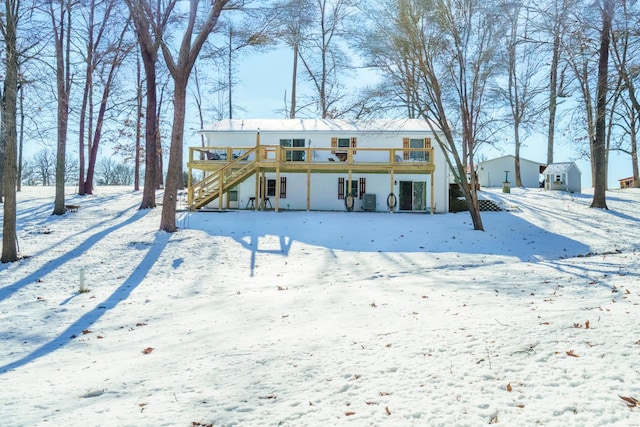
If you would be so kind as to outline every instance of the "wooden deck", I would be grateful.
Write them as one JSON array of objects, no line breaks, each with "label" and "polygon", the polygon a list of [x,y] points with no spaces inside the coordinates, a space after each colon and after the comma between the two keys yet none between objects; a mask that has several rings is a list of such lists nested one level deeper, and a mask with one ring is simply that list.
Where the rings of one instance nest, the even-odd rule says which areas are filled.
[{"label": "wooden deck", "polygon": [[[273,171],[278,169],[282,172],[314,172],[339,173],[348,171],[372,173],[388,173],[392,171],[396,173],[429,173],[435,170],[433,160],[433,148],[412,149],[392,148],[300,148],[259,145],[259,155],[253,156],[241,161],[254,163],[260,170]],[[189,169],[208,171],[214,171],[241,157],[244,153],[256,147],[190,147],[189,158],[187,165]]]},{"label": "wooden deck", "polygon": [[[249,147],[190,147],[187,165],[188,171],[188,204],[191,209],[197,209],[218,198],[222,200],[222,195],[233,187],[252,175],[273,172],[277,175],[281,173],[304,173],[308,175],[320,173],[343,173],[349,175],[349,182],[353,173],[389,174],[391,190],[395,174],[428,174],[432,176],[435,169],[433,148],[408,148],[302,147],[283,147],[275,145],[257,145]],[[193,170],[205,171],[207,177],[199,182],[193,183]],[[274,209],[278,210],[278,201],[276,197]]]}]

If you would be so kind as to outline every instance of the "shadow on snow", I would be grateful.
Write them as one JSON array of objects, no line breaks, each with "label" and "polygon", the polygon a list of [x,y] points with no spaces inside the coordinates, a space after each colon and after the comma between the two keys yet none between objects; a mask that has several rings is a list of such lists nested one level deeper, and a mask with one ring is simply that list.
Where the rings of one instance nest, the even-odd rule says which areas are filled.
[{"label": "shadow on snow", "polygon": [[[169,233],[159,231],[145,256],[141,261],[138,267],[134,269],[130,275],[111,295],[69,326],[56,337],[41,346],[27,355],[13,362],[0,366],[0,372],[4,372],[18,368],[28,363],[53,352],[67,343],[75,337],[82,335],[82,331],[88,329],[96,322],[109,310],[113,309],[122,301],[129,297],[131,293],[141,282],[159,258],[166,246],[171,236]],[[120,227],[140,217],[139,215],[119,225]],[[106,230],[99,234],[105,234]]]},{"label": "shadow on snow", "polygon": [[[73,249],[57,258],[51,260],[33,272],[14,283],[0,288],[0,301],[7,299],[14,293],[27,286],[34,283],[40,278],[59,268],[60,266],[73,259],[81,256],[107,235],[138,220],[147,214],[149,210],[137,211],[125,221],[118,223],[92,235],[83,242]],[[126,212],[122,211],[115,219],[119,218]],[[113,220],[114,218],[104,221],[107,222]],[[77,233],[80,234],[85,231]]]},{"label": "shadow on snow", "polygon": [[[547,231],[508,212],[483,213],[485,232],[474,231],[468,214],[423,215],[351,212],[271,212],[237,211],[224,214],[202,212],[190,213],[189,228],[206,232],[212,235],[232,238],[251,254],[251,271],[255,266],[256,256],[261,253],[280,254],[288,257],[295,242],[324,247],[332,251],[384,253],[464,253],[469,254],[514,257],[522,261],[535,262],[547,259],[558,259],[582,255],[589,252],[589,246],[578,241]],[[416,233],[421,237],[417,240]]]}]

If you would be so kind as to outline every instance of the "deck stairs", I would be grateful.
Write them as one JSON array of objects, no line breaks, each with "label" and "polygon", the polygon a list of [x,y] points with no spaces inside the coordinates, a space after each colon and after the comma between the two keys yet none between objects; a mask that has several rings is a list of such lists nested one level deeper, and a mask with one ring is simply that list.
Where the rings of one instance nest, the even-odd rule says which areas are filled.
[{"label": "deck stairs", "polygon": [[192,191],[190,209],[195,210],[200,209],[215,200],[219,198],[225,193],[251,176],[256,172],[256,165],[255,156],[256,148],[253,148],[219,169],[206,176],[205,178],[191,187],[190,191]]}]

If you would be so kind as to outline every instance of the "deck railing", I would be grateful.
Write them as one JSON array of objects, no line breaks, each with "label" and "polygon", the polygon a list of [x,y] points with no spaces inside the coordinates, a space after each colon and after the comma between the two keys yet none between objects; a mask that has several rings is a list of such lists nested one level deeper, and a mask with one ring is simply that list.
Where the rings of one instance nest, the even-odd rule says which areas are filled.
[{"label": "deck railing", "polygon": [[189,161],[192,165],[217,163],[224,164],[242,157],[250,150],[258,148],[254,156],[249,156],[244,160],[266,163],[271,162],[275,163],[296,162],[320,164],[338,163],[344,165],[359,163],[370,163],[395,165],[409,162],[427,164],[433,164],[433,148],[403,148],[339,147],[284,147],[276,145],[260,145],[252,147],[225,147],[221,146],[201,147],[190,147]]}]

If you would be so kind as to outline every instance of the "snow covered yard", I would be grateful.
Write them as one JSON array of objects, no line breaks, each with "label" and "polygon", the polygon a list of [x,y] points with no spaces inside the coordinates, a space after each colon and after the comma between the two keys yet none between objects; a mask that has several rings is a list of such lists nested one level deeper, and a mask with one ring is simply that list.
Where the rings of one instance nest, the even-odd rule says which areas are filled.
[{"label": "snow covered yard", "polygon": [[[26,188],[19,195],[19,243],[26,260],[0,266],[0,421],[3,426],[221,426],[412,425],[421,426],[534,425],[557,426],[640,426],[640,367],[640,310],[640,190],[609,191],[609,211],[589,209],[591,196],[516,189],[510,194],[484,190],[482,194],[509,207],[509,211],[482,214],[486,232],[473,232],[468,213],[433,215],[325,212],[256,212],[252,211],[179,213],[179,233],[158,232],[160,209],[137,211],[142,195],[123,188],[99,188],[96,196],[78,197],[70,188],[67,202],[80,205],[79,211],[52,218],[54,188]],[[81,270],[90,292],[79,293]]]}]

